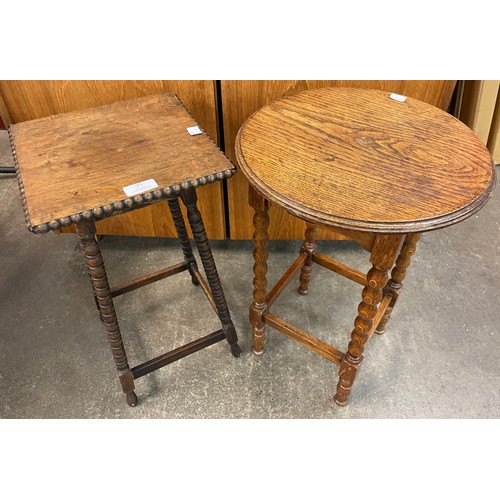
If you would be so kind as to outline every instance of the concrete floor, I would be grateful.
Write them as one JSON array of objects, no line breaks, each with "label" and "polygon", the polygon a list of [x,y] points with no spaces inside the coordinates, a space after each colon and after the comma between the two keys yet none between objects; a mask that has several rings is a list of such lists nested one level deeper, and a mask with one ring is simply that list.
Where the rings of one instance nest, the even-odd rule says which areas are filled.
[{"label": "concrete floor", "polygon": [[[348,406],[341,408],[331,402],[337,380],[337,366],[276,332],[270,330],[264,356],[252,355],[247,315],[252,293],[252,242],[215,241],[211,244],[243,352],[240,359],[233,358],[226,343],[221,342],[135,381],[140,404],[132,409],[125,404],[102,325],[98,318],[77,241],[74,235],[32,235],[25,225],[15,176],[0,176],[0,234],[4,235],[0,251],[0,302],[2,306],[0,329],[0,416],[4,418],[316,418],[500,418],[500,197],[497,190],[480,214],[452,227],[424,235],[407,276],[406,287],[385,335],[371,338]],[[114,299],[131,366],[220,328],[217,320],[201,290],[192,286],[187,272]],[[272,311],[345,351],[362,289],[358,285],[316,266],[309,296],[301,297],[291,285],[281,297]],[[100,242],[111,284],[181,261],[181,252],[177,240],[107,236]],[[300,241],[270,243],[269,282],[273,284],[296,256]],[[320,250],[361,269],[368,270],[367,254],[351,242],[320,242]],[[10,162],[5,132],[0,134],[0,165]]]}]

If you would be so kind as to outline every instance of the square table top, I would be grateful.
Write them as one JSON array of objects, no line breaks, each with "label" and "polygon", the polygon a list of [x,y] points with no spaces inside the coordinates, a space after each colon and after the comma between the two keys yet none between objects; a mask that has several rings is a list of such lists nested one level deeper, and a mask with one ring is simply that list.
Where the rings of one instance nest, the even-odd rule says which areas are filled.
[{"label": "square table top", "polygon": [[[186,129],[197,125],[179,99],[173,93],[165,93],[57,115],[11,125],[9,132],[27,223],[31,231],[41,233],[90,218],[100,219],[128,210],[153,203],[162,198],[174,197],[183,190],[231,177],[237,170],[205,132],[192,136]],[[139,184],[132,193],[126,194],[123,188],[154,179],[154,183]]]}]

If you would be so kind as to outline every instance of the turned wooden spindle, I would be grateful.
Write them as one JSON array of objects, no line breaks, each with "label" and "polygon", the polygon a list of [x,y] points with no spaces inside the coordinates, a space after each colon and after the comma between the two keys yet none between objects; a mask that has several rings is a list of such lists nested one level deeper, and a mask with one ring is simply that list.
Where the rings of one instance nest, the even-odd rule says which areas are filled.
[{"label": "turned wooden spindle", "polygon": [[403,280],[405,279],[407,270],[411,263],[411,258],[415,252],[417,243],[421,239],[421,234],[415,233],[409,233],[406,237],[402,248],[395,265],[391,273],[391,278],[384,290],[384,294],[389,293],[393,294],[392,300],[387,308],[385,313],[375,331],[379,335],[383,334],[386,326],[391,317],[392,312],[403,286]]},{"label": "turned wooden spindle", "polygon": [[81,249],[83,253],[87,270],[93,291],[107,335],[123,391],[126,395],[127,404],[132,407],[137,405],[138,399],[134,391],[134,384],[133,375],[129,367],[116,315],[110,288],[99,245],[95,237],[96,232],[94,220],[77,223],[76,230]]},{"label": "turned wooden spindle", "polygon": [[254,261],[253,270],[254,274],[253,283],[253,302],[250,307],[249,316],[253,331],[252,340],[253,352],[258,355],[263,354],[265,339],[265,324],[263,316],[267,309],[266,299],[267,277],[268,266],[267,265],[269,236],[268,231],[269,226],[268,203],[254,190],[250,187],[249,194],[249,202],[255,211],[253,219],[254,229],[253,240],[254,246],[253,253]]},{"label": "turned wooden spindle", "polygon": [[302,267],[300,275],[300,283],[298,291],[301,295],[306,295],[308,292],[308,288],[312,272],[312,260],[313,256],[317,251],[317,244],[315,243],[316,233],[316,225],[307,222],[307,227],[305,233],[305,240],[301,248],[300,252],[307,255],[306,259]]},{"label": "turned wooden spindle", "polygon": [[334,400],[338,405],[343,406],[347,403],[347,399],[349,395],[358,370],[363,358],[364,347],[369,337],[368,333],[372,327],[373,319],[383,295],[383,289],[388,280],[388,271],[373,266],[367,275],[368,284],[363,290],[362,295],[363,299],[358,308],[358,315],[355,320],[350,342],[348,346],[348,350],[340,366],[339,373],[339,381],[337,386],[337,390]]},{"label": "turned wooden spindle", "polygon": [[177,198],[172,199],[168,199],[168,203],[170,211],[178,237],[181,245],[185,260],[189,266],[188,270],[191,276],[192,283],[197,287],[199,283],[195,273],[198,270],[196,261],[192,251],[191,243],[190,243],[181,209]]},{"label": "turned wooden spindle", "polygon": [[351,340],[348,345],[348,349],[340,365],[339,372],[339,379],[334,400],[340,406],[346,405],[355,377],[363,359],[364,347],[374,327],[373,321],[377,311],[377,307],[383,298],[383,291],[389,279],[388,272],[392,267],[402,245],[404,236],[400,235],[378,235],[375,241],[370,260],[373,266],[367,274],[367,283],[362,292],[362,300],[358,307],[358,314],[354,322],[354,328],[351,334]]},{"label": "turned wooden spindle", "polygon": [[237,334],[231,319],[229,311],[208,239],[200,212],[197,207],[197,196],[195,188],[191,188],[181,194],[181,198],[187,209],[188,218],[190,225],[198,250],[205,272],[207,279],[216,307],[217,313],[221,322],[227,341],[230,345],[232,355],[239,358],[241,351],[238,342]]}]

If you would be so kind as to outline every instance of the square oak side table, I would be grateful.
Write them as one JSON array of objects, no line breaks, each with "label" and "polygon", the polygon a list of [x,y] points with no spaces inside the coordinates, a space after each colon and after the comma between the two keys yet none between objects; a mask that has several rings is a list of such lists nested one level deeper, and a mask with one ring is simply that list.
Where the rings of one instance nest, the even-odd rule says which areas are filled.
[{"label": "square oak side table", "polygon": [[[412,98],[381,91],[349,88],[325,88],[306,91],[274,101],[254,113],[241,127],[236,140],[237,160],[250,185],[249,202],[255,211],[253,303],[250,308],[250,320],[253,330],[253,349],[256,354],[263,354],[266,325],[289,337],[329,360],[339,365],[339,376],[334,401],[341,406],[346,404],[362,361],[366,344],[374,332],[383,333],[401,292],[407,269],[421,234],[460,222],[480,210],[488,200],[496,182],[496,173],[492,158],[481,140],[459,120],[439,109]],[[347,350],[343,352],[271,312],[270,307],[298,274],[300,283],[298,292],[304,296],[308,293],[313,264],[327,268],[361,285],[363,289]],[[298,257],[271,290],[267,292],[268,209],[272,204],[307,222],[305,238]],[[366,274],[319,252],[315,239],[317,225],[333,229],[355,241],[370,254],[371,269]]]},{"label": "square oak side table", "polygon": [[[34,233],[43,233],[74,224],[101,319],[104,324],[122,388],[129,406],[135,406],[138,400],[134,390],[134,380],[170,363],[224,339],[230,344],[232,354],[237,358],[240,354],[237,336],[230,315],[197,202],[196,187],[231,177],[236,171],[234,167],[207,135],[199,129],[192,135],[187,131],[198,125],[174,94],[166,93],[53,116],[13,125],[8,128],[27,226]],[[194,285],[201,286],[221,322],[221,329],[135,367],[129,367],[113,302],[113,297],[187,270]],[[110,287],[96,235],[95,221],[163,201],[167,200],[185,260],[180,263],[136,279]],[[179,204],[179,197],[186,207],[189,222],[206,276],[206,282],[198,269]]]}]

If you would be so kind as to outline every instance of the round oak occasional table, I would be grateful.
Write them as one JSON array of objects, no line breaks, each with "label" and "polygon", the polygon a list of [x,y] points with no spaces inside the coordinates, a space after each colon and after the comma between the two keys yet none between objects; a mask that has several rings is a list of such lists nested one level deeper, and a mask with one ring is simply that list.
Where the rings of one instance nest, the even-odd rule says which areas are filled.
[{"label": "round oak occasional table", "polygon": [[[175,94],[165,93],[47,117],[11,125],[9,132],[27,225],[31,232],[40,234],[74,224],[81,247],[97,307],[105,329],[122,388],[129,406],[136,406],[138,399],[134,391],[134,380],[224,339],[229,343],[233,356],[239,357],[240,349],[197,202],[197,187],[231,177],[237,170],[194,120]],[[221,329],[133,367],[129,366],[113,301],[115,297],[187,270],[193,284],[201,286],[221,323]],[[96,235],[96,221],[167,201],[184,257],[182,262],[114,286],[110,286]],[[190,242],[179,199],[185,204],[189,223],[207,279],[200,273]],[[185,311],[190,315],[197,311]]]},{"label": "round oak occasional table", "polygon": [[[383,333],[400,293],[411,258],[422,233],[447,227],[471,216],[486,203],[495,185],[496,176],[493,161],[487,149],[470,129],[454,117],[439,109],[412,98],[381,91],[344,88],[325,88],[304,92],[272,102],[256,112],[242,125],[235,142],[238,164],[250,183],[249,202],[254,209],[254,286],[250,317],[253,333],[253,349],[256,354],[263,353],[266,325],[286,335],[340,366],[334,401],[341,406],[346,404],[363,357],[365,345],[374,332]],[[346,353],[342,352],[270,312],[271,306],[296,275],[300,277],[299,294],[307,294],[314,262],[362,285],[361,299]],[[295,261],[271,290],[267,291],[268,228],[269,224],[268,209],[270,205],[278,206],[307,223],[304,242]],[[315,240],[316,225],[331,228],[356,242],[370,254],[371,269],[365,274],[319,252]]]}]

